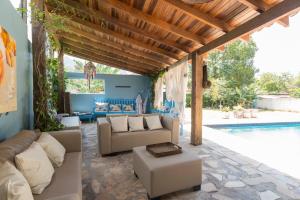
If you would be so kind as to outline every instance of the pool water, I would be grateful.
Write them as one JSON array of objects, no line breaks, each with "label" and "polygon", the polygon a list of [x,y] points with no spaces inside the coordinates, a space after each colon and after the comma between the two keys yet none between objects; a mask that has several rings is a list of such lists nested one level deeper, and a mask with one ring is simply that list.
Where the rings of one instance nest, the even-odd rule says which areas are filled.
[{"label": "pool water", "polygon": [[294,151],[300,151],[300,123],[279,123],[275,124],[265,124],[235,125],[226,125],[216,128],[223,132],[243,138],[250,141],[254,141],[258,143],[261,143],[265,145],[270,147],[279,145],[283,145],[287,148]]},{"label": "pool water", "polygon": [[[231,139],[228,147],[240,145],[239,149],[236,149],[237,152],[247,155],[253,159],[266,164],[271,167],[288,174],[292,176],[300,179],[300,161],[299,157],[300,153],[300,122],[296,123],[284,123],[262,124],[254,124],[226,125],[222,125],[208,126],[220,132],[215,132],[219,137],[221,141],[226,139],[227,134]],[[238,140],[234,140],[235,137]]]}]

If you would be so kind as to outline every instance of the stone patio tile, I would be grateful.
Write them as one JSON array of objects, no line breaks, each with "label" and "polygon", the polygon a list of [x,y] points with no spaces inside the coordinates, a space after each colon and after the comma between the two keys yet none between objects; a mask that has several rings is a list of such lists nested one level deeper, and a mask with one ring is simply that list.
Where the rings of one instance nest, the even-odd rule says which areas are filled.
[{"label": "stone patio tile", "polygon": [[223,176],[220,174],[214,173],[210,173],[210,175],[211,175],[217,179],[218,181],[222,181],[223,180]]},{"label": "stone patio tile", "polygon": [[259,174],[261,173],[257,170],[251,167],[247,166],[242,166],[241,169],[247,173],[248,175],[252,175]]},{"label": "stone patio tile", "polygon": [[213,194],[212,193],[212,197],[218,200],[235,200],[231,198],[217,193]]},{"label": "stone patio tile", "polygon": [[218,161],[212,160],[206,160],[205,163],[211,167],[214,168],[218,168]]},{"label": "stone patio tile", "polygon": [[276,200],[280,198],[280,196],[279,196],[275,193],[269,190],[262,192],[259,193],[259,195],[261,199],[262,200]]},{"label": "stone patio tile", "polygon": [[229,181],[227,182],[226,182],[224,186],[228,188],[234,188],[245,187],[246,186],[243,182],[239,181]]},{"label": "stone patio tile", "polygon": [[222,161],[232,165],[234,166],[238,166],[239,164],[236,162],[232,160],[227,158],[224,158],[220,160],[222,160]]},{"label": "stone patio tile", "polygon": [[214,185],[216,184],[210,183],[204,183],[206,184],[202,184],[201,189],[202,191],[210,193],[212,192],[216,192],[217,190],[216,186]]}]

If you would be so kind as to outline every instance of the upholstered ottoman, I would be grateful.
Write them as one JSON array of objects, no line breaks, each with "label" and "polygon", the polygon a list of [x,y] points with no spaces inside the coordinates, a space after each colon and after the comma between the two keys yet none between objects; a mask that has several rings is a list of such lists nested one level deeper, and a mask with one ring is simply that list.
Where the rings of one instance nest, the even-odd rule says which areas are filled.
[{"label": "upholstered ottoman", "polygon": [[177,191],[188,188],[192,188],[195,190],[200,190],[202,181],[202,162],[200,158],[193,154],[183,150],[183,153],[175,155],[158,158],[155,157],[148,152],[145,147],[137,147],[133,149],[133,166],[135,175],[140,179],[147,191],[149,199],[158,199],[162,195]]}]

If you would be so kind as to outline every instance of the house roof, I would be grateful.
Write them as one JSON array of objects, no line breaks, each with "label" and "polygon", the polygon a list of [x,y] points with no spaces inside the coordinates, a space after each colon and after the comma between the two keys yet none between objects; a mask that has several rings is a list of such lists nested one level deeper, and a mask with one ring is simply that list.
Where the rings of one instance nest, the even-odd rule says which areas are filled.
[{"label": "house roof", "polygon": [[192,53],[205,54],[214,48],[223,49],[223,45],[237,38],[248,40],[250,34],[276,22],[288,27],[289,17],[299,11],[300,5],[300,0],[214,0],[207,3],[190,5],[181,0],[55,0],[46,2],[47,11],[61,15],[67,16],[66,31],[57,32],[57,36],[65,48],[69,49],[68,54],[81,58],[104,64],[142,74],[150,74],[160,71],[173,65]]}]

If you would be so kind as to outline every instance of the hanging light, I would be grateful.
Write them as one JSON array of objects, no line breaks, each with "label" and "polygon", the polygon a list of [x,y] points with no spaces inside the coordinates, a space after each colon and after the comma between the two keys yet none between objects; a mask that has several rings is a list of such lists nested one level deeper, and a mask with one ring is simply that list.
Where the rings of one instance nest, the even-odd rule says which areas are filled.
[{"label": "hanging light", "polygon": [[84,65],[84,71],[85,77],[88,81],[88,86],[90,91],[90,80],[95,78],[96,74],[96,69],[95,65],[91,62],[90,61]]}]

